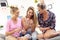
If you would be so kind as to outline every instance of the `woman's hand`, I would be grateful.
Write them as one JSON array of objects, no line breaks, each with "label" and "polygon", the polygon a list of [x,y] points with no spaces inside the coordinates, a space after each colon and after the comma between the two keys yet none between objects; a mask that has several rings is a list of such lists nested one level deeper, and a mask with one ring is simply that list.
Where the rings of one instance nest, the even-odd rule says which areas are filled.
[{"label": "woman's hand", "polygon": [[19,32],[23,29],[20,28],[17,28],[16,27],[15,32]]},{"label": "woman's hand", "polygon": [[41,27],[40,26],[40,30],[43,31],[46,29]]},{"label": "woman's hand", "polygon": [[24,30],[20,31],[24,34],[27,32]]},{"label": "woman's hand", "polygon": [[6,36],[11,35],[16,32],[20,32],[21,30],[21,28],[16,28],[16,29],[9,31],[11,32],[6,32]]},{"label": "woman's hand", "polygon": [[51,27],[42,28],[41,26],[40,29],[42,31],[49,30],[50,28]]}]

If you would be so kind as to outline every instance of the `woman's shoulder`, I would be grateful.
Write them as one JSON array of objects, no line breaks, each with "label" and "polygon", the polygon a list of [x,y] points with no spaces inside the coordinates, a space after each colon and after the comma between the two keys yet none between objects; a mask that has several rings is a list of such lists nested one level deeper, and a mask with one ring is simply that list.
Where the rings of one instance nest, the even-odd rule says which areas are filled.
[{"label": "woman's shoulder", "polygon": [[25,20],[26,18],[27,17],[23,17],[22,20]]},{"label": "woman's shoulder", "polygon": [[13,19],[8,19],[7,22],[11,22],[12,20]]},{"label": "woman's shoulder", "polygon": [[10,20],[7,20],[7,24],[10,24],[12,21],[12,19],[8,19]]},{"label": "woman's shoulder", "polygon": [[55,15],[52,11],[48,10],[47,10],[51,15]]},{"label": "woman's shoulder", "polygon": [[47,10],[49,13],[51,17],[55,16],[55,15],[52,11],[48,10]]}]

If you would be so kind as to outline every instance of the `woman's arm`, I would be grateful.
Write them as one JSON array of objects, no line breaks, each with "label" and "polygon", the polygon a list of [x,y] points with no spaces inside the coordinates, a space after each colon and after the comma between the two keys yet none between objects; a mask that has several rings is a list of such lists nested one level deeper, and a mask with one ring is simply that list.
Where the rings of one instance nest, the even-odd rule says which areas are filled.
[{"label": "woman's arm", "polygon": [[18,32],[22,29],[21,28],[17,28],[11,31],[10,30],[10,23],[11,25],[10,21],[7,22],[6,31],[6,35],[10,35],[16,32]]},{"label": "woman's arm", "polygon": [[34,32],[36,27],[36,25],[32,24],[32,32]]},{"label": "woman's arm", "polygon": [[28,28],[28,26],[25,21],[25,18],[22,18],[22,22],[23,30],[27,30]]},{"label": "woman's arm", "polygon": [[13,34],[15,31],[16,30],[12,30],[14,31],[6,32],[6,36]]},{"label": "woman's arm", "polygon": [[20,32],[21,30],[21,28],[16,28],[16,29],[9,32],[6,32],[6,34],[7,36],[12,34],[16,32]]},{"label": "woman's arm", "polygon": [[50,28],[53,29],[55,29],[56,23],[56,18],[55,20],[56,17],[54,13],[51,14],[53,14],[52,17],[51,24]]},{"label": "woman's arm", "polygon": [[42,28],[41,26],[40,29],[42,31],[51,29],[49,28],[51,27]]}]

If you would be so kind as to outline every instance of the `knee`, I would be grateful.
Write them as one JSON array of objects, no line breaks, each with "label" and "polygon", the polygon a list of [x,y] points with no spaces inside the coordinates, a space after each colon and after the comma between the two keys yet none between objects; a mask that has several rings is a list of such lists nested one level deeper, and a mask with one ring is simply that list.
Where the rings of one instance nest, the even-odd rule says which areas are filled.
[{"label": "knee", "polygon": [[43,34],[38,34],[40,35],[37,35],[38,40],[39,39],[43,39],[44,38]]},{"label": "knee", "polygon": [[46,34],[45,36],[44,34],[44,38],[47,39],[51,38],[51,35]]},{"label": "knee", "polygon": [[32,39],[37,39],[37,34],[32,34]]},{"label": "knee", "polygon": [[37,39],[37,36],[32,36],[31,38],[35,40]]}]

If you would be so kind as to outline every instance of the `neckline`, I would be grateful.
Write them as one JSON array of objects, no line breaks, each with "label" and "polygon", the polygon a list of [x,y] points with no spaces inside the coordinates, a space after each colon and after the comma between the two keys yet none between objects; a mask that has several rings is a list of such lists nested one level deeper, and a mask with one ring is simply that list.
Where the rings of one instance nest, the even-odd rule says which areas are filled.
[{"label": "neckline", "polygon": [[11,19],[12,23],[15,25],[16,25],[18,21],[18,17],[16,23]]},{"label": "neckline", "polygon": [[47,20],[42,20],[44,21],[48,21],[48,20],[50,16],[49,12],[48,11],[48,16]]},{"label": "neckline", "polygon": [[[43,17],[42,18],[43,21],[47,21],[48,20],[50,16],[49,12],[48,11],[48,16],[47,20],[43,20]],[[43,16],[43,14],[39,14],[42,15]]]}]

